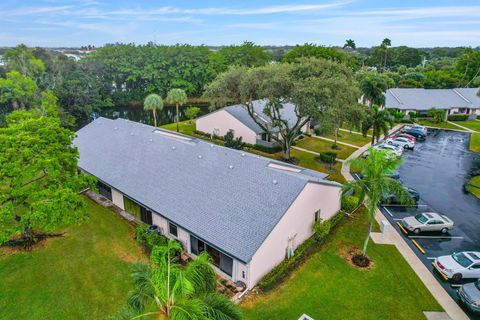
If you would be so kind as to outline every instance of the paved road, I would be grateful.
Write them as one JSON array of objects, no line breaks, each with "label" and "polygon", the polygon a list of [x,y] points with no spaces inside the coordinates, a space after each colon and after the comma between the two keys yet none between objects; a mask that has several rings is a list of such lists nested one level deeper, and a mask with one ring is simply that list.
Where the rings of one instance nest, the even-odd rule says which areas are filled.
[{"label": "paved road", "polygon": [[[469,134],[460,132],[437,130],[431,130],[425,142],[418,142],[414,151],[405,151],[404,156],[404,163],[399,170],[401,179],[404,184],[419,191],[421,198],[418,208],[407,209],[393,206],[383,207],[382,211],[394,226],[396,221],[404,216],[431,210],[446,214],[454,220],[456,227],[446,238],[440,238],[438,234],[424,234],[417,238],[410,234],[410,240],[415,239],[426,252],[424,256],[409,240],[408,242],[426,265],[431,266],[431,258],[464,250],[473,250],[480,251],[480,200],[469,194],[463,192],[463,185],[469,180],[471,171],[480,171],[480,155],[468,151]],[[444,282],[434,270],[433,272],[449,293],[456,299],[455,290],[450,283]],[[474,319],[480,319],[480,317],[470,316]]]}]

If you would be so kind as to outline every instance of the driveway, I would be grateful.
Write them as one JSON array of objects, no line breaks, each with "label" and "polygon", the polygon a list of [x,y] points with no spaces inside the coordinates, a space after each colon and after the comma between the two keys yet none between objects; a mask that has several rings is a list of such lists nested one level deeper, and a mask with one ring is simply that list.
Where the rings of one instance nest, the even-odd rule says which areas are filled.
[{"label": "driveway", "polygon": [[[409,241],[406,241],[414,250],[423,262],[431,269],[433,273],[450,295],[456,299],[455,284],[444,281],[441,277],[431,266],[432,259],[439,256],[466,250],[473,250],[480,251],[480,200],[469,194],[463,192],[463,185],[468,181],[473,170],[480,170],[480,155],[468,151],[469,134],[460,132],[440,130],[431,130],[426,141],[418,143],[413,152],[408,151],[404,152],[404,162],[399,171],[403,184],[419,191],[421,198],[417,208],[407,208],[395,206],[385,206],[380,209],[394,226],[398,228],[396,222],[405,216],[431,210],[446,214],[454,220],[456,227],[451,233],[444,236],[437,234],[408,235]],[[412,240],[416,241],[425,252],[425,255],[415,246]],[[480,316],[470,315],[472,319],[480,319]]]}]

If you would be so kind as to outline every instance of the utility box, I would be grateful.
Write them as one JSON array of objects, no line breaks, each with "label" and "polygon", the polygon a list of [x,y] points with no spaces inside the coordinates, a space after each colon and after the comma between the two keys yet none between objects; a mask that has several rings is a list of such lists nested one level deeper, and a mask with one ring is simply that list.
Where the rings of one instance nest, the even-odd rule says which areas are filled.
[{"label": "utility box", "polygon": [[382,220],[380,226],[380,228],[382,232],[382,238],[384,238],[388,236],[389,223],[388,220]]}]

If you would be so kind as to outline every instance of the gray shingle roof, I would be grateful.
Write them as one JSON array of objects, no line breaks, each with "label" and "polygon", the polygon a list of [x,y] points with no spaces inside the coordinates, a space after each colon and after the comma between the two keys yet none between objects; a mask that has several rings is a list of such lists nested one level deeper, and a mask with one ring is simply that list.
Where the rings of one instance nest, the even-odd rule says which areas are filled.
[{"label": "gray shingle roof", "polygon": [[[265,132],[260,127],[251,117],[246,109],[243,105],[232,105],[224,108],[224,110],[231,114],[233,116],[256,133],[260,133]],[[291,103],[284,103],[281,112],[281,117],[283,120],[287,120],[290,126],[293,126],[297,119],[295,112],[295,106]],[[271,119],[265,114],[264,115],[263,110],[268,100],[266,99],[252,101],[253,107],[255,113],[271,127],[272,123]]]},{"label": "gray shingle roof", "polygon": [[178,225],[230,255],[247,263],[309,181],[339,186],[334,182],[324,180],[325,174],[301,168],[299,173],[270,168],[271,163],[285,165],[284,163],[240,151],[214,145],[202,140],[189,137],[185,140],[166,135],[175,133],[123,119],[112,120],[104,118],[99,118],[78,131],[74,143],[80,151],[79,167]]},{"label": "gray shingle roof", "polygon": [[388,108],[421,110],[427,110],[433,107],[440,109],[448,109],[456,107],[465,108],[480,108],[480,97],[477,96],[478,88],[435,89],[410,88],[394,88],[386,90],[386,101],[385,106]]}]

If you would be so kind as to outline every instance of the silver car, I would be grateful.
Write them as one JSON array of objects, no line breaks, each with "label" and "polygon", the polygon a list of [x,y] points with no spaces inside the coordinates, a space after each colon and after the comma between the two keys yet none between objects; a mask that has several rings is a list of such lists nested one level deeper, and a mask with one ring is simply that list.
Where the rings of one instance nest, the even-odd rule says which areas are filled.
[{"label": "silver car", "polygon": [[453,229],[454,223],[451,219],[445,216],[434,212],[425,212],[416,215],[403,218],[401,222],[404,228],[416,234],[426,231],[439,231],[443,233],[447,233],[448,231]]},{"label": "silver car", "polygon": [[480,280],[475,282],[462,285],[457,292],[458,296],[463,303],[470,309],[475,312],[480,313]]}]

